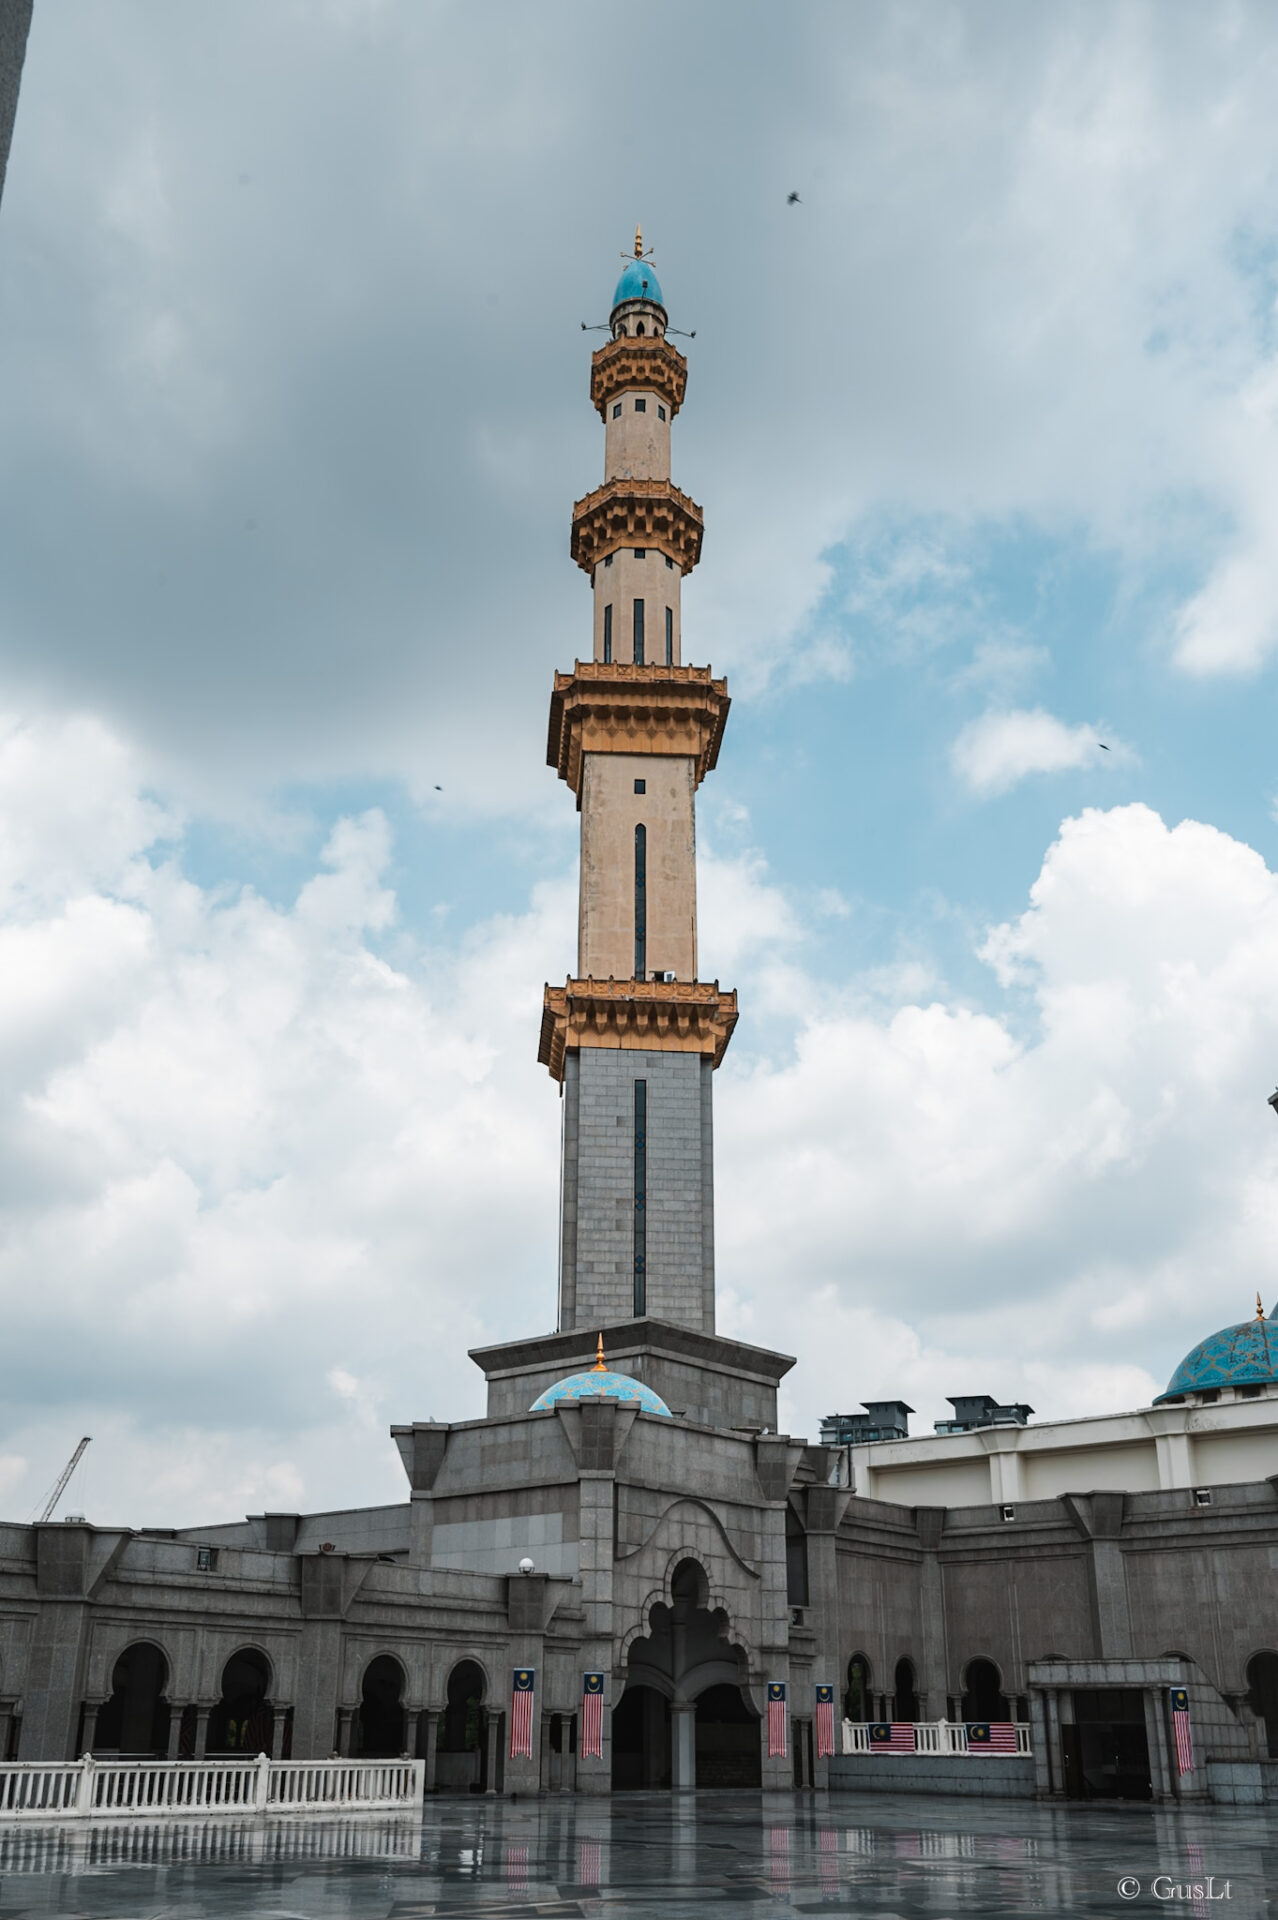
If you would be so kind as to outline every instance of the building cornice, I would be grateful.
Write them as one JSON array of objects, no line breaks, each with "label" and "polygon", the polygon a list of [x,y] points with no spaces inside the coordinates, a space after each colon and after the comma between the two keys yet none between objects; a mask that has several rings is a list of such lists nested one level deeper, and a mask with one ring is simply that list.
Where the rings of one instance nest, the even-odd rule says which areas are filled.
[{"label": "building cornice", "polygon": [[564,987],[546,986],[538,1057],[558,1082],[563,1080],[566,1053],[587,1047],[700,1054],[717,1067],[723,1056],[738,1018],[736,990],[721,990],[717,982],[569,979]]},{"label": "building cornice", "polygon": [[686,390],[687,363],[682,353],[663,338],[639,338],[623,335],[610,341],[591,356],[591,398],[601,417],[605,419],[607,404],[622,392],[640,388],[655,392],[668,403],[672,419],[681,408]]},{"label": "building cornice", "polygon": [[709,668],[686,666],[644,666],[622,663],[578,662],[571,674],[555,673],[550,709],[547,761],[574,791],[580,807],[586,753],[654,754],[689,757],[694,761],[697,784],[715,766],[730,704],[726,679],[714,680]]},{"label": "building cornice", "polygon": [[702,508],[668,480],[620,478],[608,482],[574,503],[570,549],[573,560],[588,574],[610,553],[627,546],[657,549],[674,561],[686,576],[700,559],[704,525]]}]

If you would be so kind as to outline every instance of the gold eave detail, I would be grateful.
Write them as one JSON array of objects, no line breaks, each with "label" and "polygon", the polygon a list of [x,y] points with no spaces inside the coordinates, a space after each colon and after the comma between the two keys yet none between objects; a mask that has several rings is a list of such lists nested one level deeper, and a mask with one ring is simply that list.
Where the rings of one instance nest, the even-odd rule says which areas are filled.
[{"label": "gold eave detail", "polygon": [[546,985],[538,1057],[557,1081],[563,1081],[566,1053],[586,1047],[690,1053],[708,1058],[718,1067],[738,1018],[736,990],[721,990],[717,982],[609,980],[568,980],[563,988]]},{"label": "gold eave detail", "polygon": [[574,791],[580,807],[585,756],[590,753],[676,755],[694,759],[696,784],[715,766],[730,705],[726,679],[714,679],[709,667],[650,665],[578,661],[570,674],[556,672],[550,707],[547,761]]},{"label": "gold eave detail", "polygon": [[618,394],[638,388],[655,392],[668,403],[672,419],[679,410],[685,397],[688,365],[682,353],[663,338],[645,339],[623,336],[611,341],[593,353],[591,364],[591,398],[602,418],[606,418],[607,406]]},{"label": "gold eave detail", "polygon": [[703,510],[669,481],[624,478],[609,482],[574,503],[570,552],[576,563],[589,574],[608,554],[626,546],[653,547],[670,557],[686,575],[700,559],[703,535]]}]

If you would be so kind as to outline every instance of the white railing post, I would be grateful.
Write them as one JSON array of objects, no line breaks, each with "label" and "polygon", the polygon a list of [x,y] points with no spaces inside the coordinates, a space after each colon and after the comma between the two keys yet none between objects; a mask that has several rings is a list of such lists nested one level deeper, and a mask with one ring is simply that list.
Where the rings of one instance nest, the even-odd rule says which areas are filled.
[{"label": "white railing post", "polygon": [[76,1793],[75,1812],[79,1815],[88,1815],[92,1810],[94,1786],[95,1762],[91,1754],[85,1754],[80,1763],[81,1771]]},{"label": "white railing post", "polygon": [[257,1769],[253,1802],[255,1810],[264,1811],[268,1805],[271,1765],[269,1757],[264,1753],[259,1753],[256,1764]]}]

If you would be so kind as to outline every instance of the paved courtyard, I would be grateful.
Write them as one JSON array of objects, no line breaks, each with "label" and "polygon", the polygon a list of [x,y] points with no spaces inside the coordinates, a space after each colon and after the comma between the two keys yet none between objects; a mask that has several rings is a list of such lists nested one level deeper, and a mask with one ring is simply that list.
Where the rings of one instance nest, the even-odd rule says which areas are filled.
[{"label": "paved courtyard", "polygon": [[514,1804],[461,1799],[431,1801],[422,1820],[373,1816],[318,1822],[165,1822],[145,1826],[0,1828],[0,1919],[195,1920],[195,1916],[243,1916],[247,1920],[415,1920],[420,1916],[487,1916],[489,1920],[574,1920],[621,1914],[641,1920],[703,1920],[717,1910],[728,1920],[785,1914],[850,1914],[878,1920],[946,1920],[946,1916],[1193,1914],[1235,1919],[1269,1913],[1278,1865],[1278,1826],[1267,1809],[1179,1813],[1133,1807],[1060,1807],[842,1795],[769,1796],[709,1793],[687,1797],[632,1795],[594,1804],[566,1798]]}]

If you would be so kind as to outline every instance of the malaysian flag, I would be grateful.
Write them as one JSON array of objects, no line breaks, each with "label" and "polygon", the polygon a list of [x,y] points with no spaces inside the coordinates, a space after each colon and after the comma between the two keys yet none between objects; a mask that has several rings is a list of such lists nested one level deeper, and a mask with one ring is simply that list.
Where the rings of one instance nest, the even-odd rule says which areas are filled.
[{"label": "malaysian flag", "polygon": [[836,1893],[839,1885],[838,1834],[833,1828],[823,1827],[818,1830],[818,1860],[822,1894],[829,1895]]},{"label": "malaysian flag", "polygon": [[915,1752],[914,1723],[871,1723],[867,1730],[871,1750],[878,1752]]},{"label": "malaysian flag", "polygon": [[968,1751],[978,1751],[1003,1754],[1017,1754],[1017,1739],[1015,1723],[1007,1722],[966,1722],[966,1736]]},{"label": "malaysian flag", "polygon": [[1168,1691],[1178,1772],[1182,1776],[1186,1773],[1195,1771],[1188,1694],[1185,1688],[1173,1688]]},{"label": "malaysian flag", "polygon": [[787,1688],[785,1683],[770,1682],[767,1688],[767,1716],[768,1756],[785,1758],[787,1754]]},{"label": "malaysian flag", "polygon": [[790,1884],[789,1852],[790,1844],[790,1832],[788,1827],[771,1827],[769,1833],[770,1889],[775,1894],[783,1892]]},{"label": "malaysian flag", "polygon": [[515,1895],[527,1894],[528,1888],[528,1872],[529,1850],[527,1843],[506,1844],[505,1851],[505,1879],[510,1892]]},{"label": "malaysian flag", "polygon": [[601,1842],[597,1839],[592,1840],[579,1840],[578,1845],[578,1882],[585,1887],[598,1888],[601,1880]]},{"label": "malaysian flag", "polygon": [[583,1675],[581,1757],[602,1758],[604,1676],[602,1672],[588,1672]]},{"label": "malaysian flag", "polygon": [[532,1728],[535,1679],[535,1671],[531,1669],[516,1669],[513,1675],[509,1758],[532,1757]]},{"label": "malaysian flag", "polygon": [[832,1684],[818,1683],[815,1688],[816,1708],[815,1714],[816,1730],[816,1751],[818,1759],[835,1754],[834,1705],[834,1688]]}]

